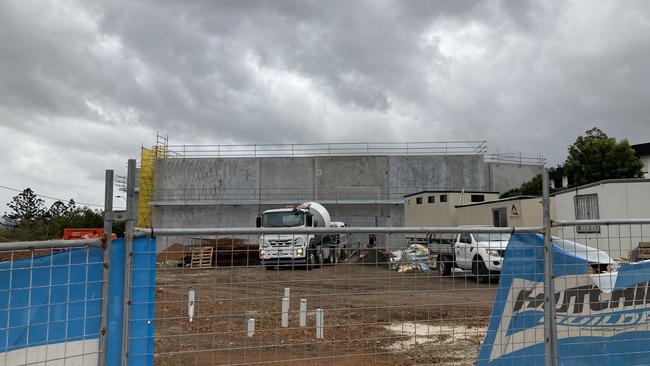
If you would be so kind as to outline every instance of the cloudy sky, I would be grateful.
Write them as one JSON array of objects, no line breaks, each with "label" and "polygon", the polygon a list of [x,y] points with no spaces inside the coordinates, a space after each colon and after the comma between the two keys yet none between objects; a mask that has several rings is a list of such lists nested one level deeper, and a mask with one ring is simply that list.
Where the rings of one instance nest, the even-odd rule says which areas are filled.
[{"label": "cloudy sky", "polygon": [[[153,145],[157,131],[169,136],[171,144],[229,143],[487,140],[490,150],[543,154],[554,164],[564,161],[567,146],[593,125],[611,135],[637,143],[650,141],[650,1],[467,1],[463,0],[433,1],[342,0],[338,1],[179,1],[175,0],[83,1],[0,0],[0,132],[3,155],[0,159],[0,186],[17,188],[32,187],[37,193],[99,204],[103,203],[103,171],[110,167],[123,174],[127,159],[137,157],[140,145]],[[0,188],[0,214],[15,192]]]}]

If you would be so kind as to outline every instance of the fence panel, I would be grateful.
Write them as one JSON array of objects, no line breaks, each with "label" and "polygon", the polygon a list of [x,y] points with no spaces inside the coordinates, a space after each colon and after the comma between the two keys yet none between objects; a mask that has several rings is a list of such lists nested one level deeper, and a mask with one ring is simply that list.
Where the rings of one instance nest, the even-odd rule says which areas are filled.
[{"label": "fence panel", "polygon": [[[560,359],[569,364],[592,364],[596,363],[619,364],[646,364],[650,356],[650,307],[648,303],[650,299],[650,261],[650,220],[639,219],[635,220],[596,220],[556,223],[556,246],[560,247],[569,242],[585,243],[586,247],[575,247],[569,254],[588,256],[588,263],[570,262],[570,257],[560,264],[566,269],[563,273],[557,273],[555,278],[558,348]],[[586,226],[592,230],[583,230]]]},{"label": "fence panel", "polygon": [[[508,229],[471,229],[440,230],[435,233],[420,232],[395,234],[398,228],[376,228],[365,232],[365,239],[361,244],[345,242],[352,229],[357,237],[361,228],[347,228],[348,232],[328,232],[328,243],[339,243],[322,252],[323,264],[310,253],[293,261],[280,261],[274,255],[278,252],[296,251],[300,234],[253,234],[254,230],[224,235],[207,235],[199,230],[189,239],[191,229],[182,232],[177,241],[156,253],[156,272],[154,365],[343,364],[411,365],[422,364],[472,365],[480,362],[479,349],[486,335],[498,287],[498,272],[503,264],[501,257],[509,239]],[[463,230],[470,236],[470,241],[485,243],[479,252],[487,258],[476,259],[476,246],[466,245],[463,254],[465,270],[450,267],[452,252],[447,251]],[[373,247],[369,235],[389,234],[391,238],[402,237],[381,247]],[[543,334],[535,340],[543,345]],[[543,267],[535,273],[543,275]],[[472,275],[472,266],[479,276]]]},{"label": "fence panel", "polygon": [[98,365],[100,358],[100,348],[102,309],[105,296],[103,292],[104,276],[104,252],[98,239],[92,240],[16,243],[3,243],[0,247],[0,365]]}]

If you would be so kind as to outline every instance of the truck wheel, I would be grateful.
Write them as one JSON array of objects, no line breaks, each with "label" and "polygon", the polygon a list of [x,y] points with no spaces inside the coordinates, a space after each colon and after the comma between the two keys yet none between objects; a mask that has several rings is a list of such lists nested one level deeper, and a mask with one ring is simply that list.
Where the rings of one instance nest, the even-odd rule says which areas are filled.
[{"label": "truck wheel", "polygon": [[315,250],[311,249],[309,249],[307,253],[307,262],[306,269],[311,270],[311,269],[315,268],[317,261],[317,255]]},{"label": "truck wheel", "polygon": [[440,276],[449,276],[451,273],[452,268],[452,264],[448,257],[442,256],[438,256],[436,259],[436,266]]},{"label": "truck wheel", "polygon": [[334,265],[335,264],[338,262],[338,255],[337,251],[338,249],[333,248],[329,248],[328,252],[328,256],[325,261],[326,263]]},{"label": "truck wheel", "polygon": [[477,283],[488,283],[490,279],[490,274],[484,263],[484,261],[478,256],[473,259],[472,266],[472,272],[474,275]]}]

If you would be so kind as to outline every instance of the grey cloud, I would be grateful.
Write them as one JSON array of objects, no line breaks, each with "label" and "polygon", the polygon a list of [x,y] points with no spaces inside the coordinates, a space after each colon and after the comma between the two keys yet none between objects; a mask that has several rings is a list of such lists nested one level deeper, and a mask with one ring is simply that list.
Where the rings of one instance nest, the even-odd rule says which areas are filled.
[{"label": "grey cloud", "polygon": [[[105,167],[123,169],[126,158],[137,156],[140,143],[151,144],[157,130],[169,135],[172,143],[239,143],[394,140],[487,140],[492,150],[521,151],[529,155],[545,154],[555,164],[563,159],[568,144],[587,129],[597,124],[609,134],[642,143],[650,137],[648,81],[650,4],[640,1],[630,3],[578,1],[415,1],[188,1],[133,1],[1,2],[0,10],[0,130],[30,143],[12,143],[11,158],[0,163],[5,184],[22,186],[31,183],[89,200],[101,196],[101,176]],[[58,170],[79,177],[69,188],[51,175]],[[94,187],[86,193],[78,187]]]}]

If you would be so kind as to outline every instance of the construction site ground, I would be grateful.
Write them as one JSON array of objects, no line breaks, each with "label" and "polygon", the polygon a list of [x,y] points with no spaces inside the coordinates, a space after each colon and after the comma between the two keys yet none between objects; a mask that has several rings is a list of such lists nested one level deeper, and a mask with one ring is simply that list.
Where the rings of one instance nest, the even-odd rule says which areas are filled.
[{"label": "construction site ground", "polygon": [[[156,286],[155,365],[212,365],[235,364],[318,365],[474,364],[480,344],[483,340],[497,285],[476,283],[471,275],[456,273],[451,277],[440,277],[434,272],[398,273],[384,265],[353,263],[342,263],[311,270],[297,269],[283,269],[267,270],[260,266],[220,267],[209,269],[169,268],[157,269]],[[281,328],[281,303],[285,287],[291,288],[289,328]],[[315,339],[315,311],[318,307],[325,310],[324,339]],[[308,327],[299,327],[299,305],[301,297],[308,300]],[[188,318],[188,291],[194,288],[196,299],[193,321]],[[255,318],[255,335],[247,337],[247,320]]]}]

